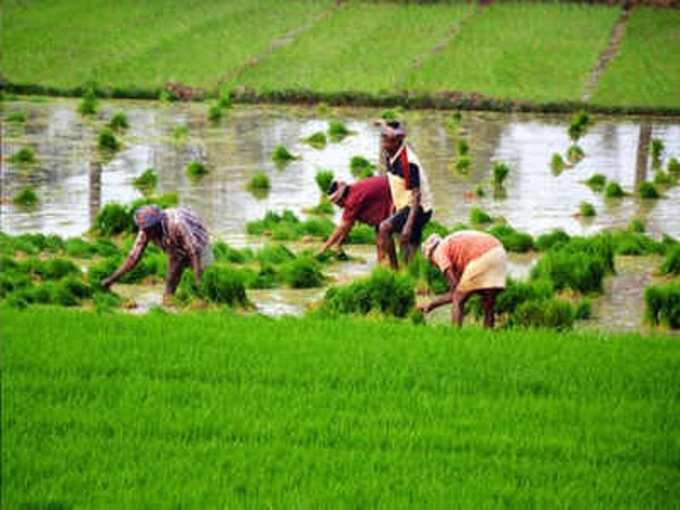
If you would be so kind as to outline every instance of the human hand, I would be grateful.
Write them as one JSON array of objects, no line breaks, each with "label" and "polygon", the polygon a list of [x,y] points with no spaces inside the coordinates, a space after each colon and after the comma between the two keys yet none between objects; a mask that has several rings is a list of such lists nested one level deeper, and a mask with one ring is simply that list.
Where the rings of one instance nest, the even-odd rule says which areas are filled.
[{"label": "human hand", "polygon": [[105,278],[100,281],[100,284],[103,289],[108,290],[113,283],[113,280],[109,277],[110,278]]},{"label": "human hand", "polygon": [[431,311],[429,303],[421,303],[416,306],[416,309],[422,313],[425,314],[429,313]]}]

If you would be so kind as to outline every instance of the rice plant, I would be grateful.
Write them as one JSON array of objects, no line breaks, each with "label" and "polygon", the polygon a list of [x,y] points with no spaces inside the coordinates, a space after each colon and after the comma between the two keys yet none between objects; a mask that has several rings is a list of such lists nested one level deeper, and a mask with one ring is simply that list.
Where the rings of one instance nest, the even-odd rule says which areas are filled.
[{"label": "rice plant", "polygon": [[127,117],[124,112],[117,112],[111,119],[108,124],[109,128],[114,131],[123,131],[129,128],[129,122]]},{"label": "rice plant", "polygon": [[95,93],[94,88],[88,88],[81,101],[78,106],[78,112],[82,115],[94,115],[97,113],[98,103]]},{"label": "rice plant", "polygon": [[677,178],[680,178],[680,162],[677,158],[673,157],[669,159],[667,166],[667,172]]},{"label": "rice plant", "polygon": [[196,161],[192,161],[187,164],[186,171],[189,178],[196,180],[201,178],[209,173],[208,167],[204,164],[200,162]]},{"label": "rice plant", "polygon": [[27,164],[31,164],[36,162],[35,154],[34,150],[30,147],[23,147],[20,149],[9,158],[10,163],[18,165]]},{"label": "rice plant", "polygon": [[353,133],[347,128],[343,122],[336,120],[329,121],[328,134],[332,141],[339,141],[343,139]]},{"label": "rice plant", "polygon": [[603,174],[599,174],[595,173],[586,182],[585,180],[586,185],[590,187],[593,191],[600,192],[603,190],[607,182],[607,177]]},{"label": "rice plant", "polygon": [[502,186],[510,171],[510,167],[506,164],[501,162],[495,162],[493,168],[493,172],[494,184],[497,188]]},{"label": "rice plant", "polygon": [[594,207],[590,202],[582,201],[579,206],[579,213],[581,217],[586,218],[591,218],[596,216],[596,211]]},{"label": "rice plant", "polygon": [[171,134],[173,142],[177,145],[181,145],[185,143],[187,139],[189,134],[189,130],[187,126],[183,125],[179,125],[174,127]]},{"label": "rice plant", "polygon": [[676,282],[672,282],[667,284],[653,285],[647,287],[644,294],[647,320],[653,325],[658,325],[662,324],[672,329],[680,329],[680,283]]},{"label": "rice plant", "polygon": [[307,144],[317,149],[323,149],[327,143],[327,139],[325,133],[321,132],[316,132],[311,135],[303,140]]},{"label": "rice plant", "polygon": [[143,173],[133,180],[133,186],[138,190],[145,196],[151,195],[155,192],[158,182],[158,176],[154,168],[147,168]]},{"label": "rice plant", "polygon": [[298,157],[289,152],[287,148],[279,144],[275,149],[272,155],[272,158],[275,163],[280,165],[284,165],[288,163],[293,160],[298,159]]},{"label": "rice plant", "polygon": [[32,187],[25,187],[18,191],[12,198],[12,203],[16,206],[22,207],[29,208],[35,207],[39,202],[39,198],[35,191]]},{"label": "rice plant", "polygon": [[663,140],[657,138],[653,138],[651,142],[651,153],[653,166],[656,168],[660,167],[661,163],[661,160],[665,147]]},{"label": "rice plant", "polygon": [[6,117],[6,121],[10,123],[24,123],[26,120],[26,115],[24,112],[16,111],[18,112],[13,112]]},{"label": "rice plant", "polygon": [[215,123],[219,122],[223,114],[222,109],[219,104],[211,104],[208,110],[208,118],[211,122]]},{"label": "rice plant", "polygon": [[362,156],[357,155],[352,157],[350,161],[350,172],[355,178],[359,179],[363,179],[374,175],[375,166],[367,159]]},{"label": "rice plant", "polygon": [[554,153],[551,158],[551,161],[550,165],[553,172],[558,174],[562,172],[565,168],[566,164],[562,156],[558,153]]},{"label": "rice plant", "polygon": [[657,199],[662,198],[656,187],[653,183],[649,182],[643,182],[639,187],[638,192],[640,197],[644,199]]},{"label": "rice plant", "polygon": [[575,143],[583,136],[585,135],[590,124],[590,119],[589,115],[585,112],[581,111],[576,113],[572,116],[568,130],[568,134],[571,140]]},{"label": "rice plant", "polygon": [[324,195],[327,193],[334,178],[333,172],[329,170],[318,170],[315,176],[315,180],[318,187],[322,195]]},{"label": "rice plant", "polygon": [[488,224],[493,222],[493,218],[487,213],[482,209],[478,207],[473,207],[470,211],[469,216],[469,220],[471,224],[475,225]]},{"label": "rice plant", "polygon": [[271,187],[270,179],[264,171],[257,171],[251,178],[249,182],[247,187],[250,192],[257,198],[264,198],[268,193]]},{"label": "rice plant", "polygon": [[583,149],[579,146],[573,143],[567,150],[567,159],[571,164],[575,164],[581,161],[585,156]]},{"label": "rice plant", "polygon": [[468,156],[459,156],[455,163],[455,169],[461,174],[467,174],[470,168],[471,164],[471,158]]},{"label": "rice plant", "polygon": [[469,153],[469,146],[468,142],[464,139],[459,139],[456,146],[457,150],[457,154],[460,156],[467,156]]},{"label": "rice plant", "polygon": [[624,197],[626,193],[624,191],[621,186],[617,182],[613,181],[609,181],[606,186],[604,194],[606,198],[620,198]]},{"label": "rice plant", "polygon": [[113,131],[109,128],[103,128],[98,135],[98,146],[99,150],[107,152],[114,152],[118,151],[121,147],[120,143],[117,139]]}]

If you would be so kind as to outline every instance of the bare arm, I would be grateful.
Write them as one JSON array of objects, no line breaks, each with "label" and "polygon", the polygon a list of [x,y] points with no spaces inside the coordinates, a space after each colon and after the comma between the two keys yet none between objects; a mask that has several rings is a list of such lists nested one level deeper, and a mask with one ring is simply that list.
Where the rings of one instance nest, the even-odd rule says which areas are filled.
[{"label": "bare arm", "polygon": [[351,230],[353,226],[353,222],[343,220],[336,228],[329,238],[326,241],[321,248],[318,253],[322,254],[331,247],[335,245],[340,246],[344,241]]},{"label": "bare arm", "polygon": [[101,281],[101,285],[106,288],[107,288],[137,265],[149,241],[148,237],[144,231],[145,230],[140,230],[134,244],[125,261],[111,276]]},{"label": "bare arm", "polygon": [[447,268],[444,274],[449,284],[449,292],[433,298],[433,300],[421,307],[423,312],[428,313],[444,305],[451,303],[458,284],[458,280],[452,268]]}]

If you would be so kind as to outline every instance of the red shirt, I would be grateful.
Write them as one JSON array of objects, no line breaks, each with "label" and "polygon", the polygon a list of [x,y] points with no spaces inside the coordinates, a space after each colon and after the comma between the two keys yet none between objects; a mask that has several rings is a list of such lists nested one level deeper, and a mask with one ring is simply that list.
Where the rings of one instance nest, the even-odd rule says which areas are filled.
[{"label": "red shirt", "polygon": [[344,212],[342,217],[344,221],[353,223],[358,220],[369,225],[377,226],[391,215],[392,203],[388,180],[387,176],[376,176],[359,181],[349,186],[349,190],[345,199]]}]

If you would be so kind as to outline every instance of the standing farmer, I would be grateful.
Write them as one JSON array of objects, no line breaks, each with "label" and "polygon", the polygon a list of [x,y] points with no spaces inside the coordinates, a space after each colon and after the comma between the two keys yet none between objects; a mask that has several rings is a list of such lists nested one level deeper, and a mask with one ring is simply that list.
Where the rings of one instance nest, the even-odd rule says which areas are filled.
[{"label": "standing farmer", "polygon": [[484,313],[484,327],[494,328],[494,308],[497,295],[505,288],[507,268],[507,255],[501,243],[494,237],[487,233],[470,230],[464,230],[452,234],[443,239],[436,234],[430,235],[423,245],[423,255],[445,275],[450,287],[450,292],[437,297],[427,304],[418,307],[425,314],[445,304],[452,303],[452,322],[462,327],[464,313],[464,305],[472,294],[480,294]]},{"label": "standing farmer", "polygon": [[432,198],[427,178],[415,154],[405,142],[405,132],[401,123],[394,121],[382,125],[381,143],[384,154],[392,201],[397,212],[380,224],[378,240],[379,250],[386,254],[393,269],[398,268],[395,246],[392,237],[394,233],[400,233],[400,245],[406,264],[410,261],[421,241],[423,228],[432,216]]},{"label": "standing farmer", "polygon": [[[341,222],[320,249],[319,255],[334,246],[340,247],[350,232],[355,222],[359,221],[372,226],[377,230],[382,221],[389,217],[392,208],[392,204],[387,176],[377,176],[364,179],[353,184],[348,184],[342,181],[333,181],[330,186],[328,192],[330,200],[336,205],[344,209]],[[378,260],[385,258],[378,244]]]},{"label": "standing farmer", "polygon": [[122,276],[135,267],[141,258],[147,245],[151,241],[168,255],[169,261],[163,302],[167,303],[169,299],[174,293],[180,281],[183,270],[190,266],[193,270],[196,283],[198,286],[203,270],[212,261],[212,257],[207,230],[197,216],[189,210],[181,208],[174,208],[163,211],[156,205],[146,205],[136,210],[134,214],[134,222],[139,228],[139,232],[132,248],[125,262],[109,277],[101,281],[101,285],[105,288],[109,287]]}]

